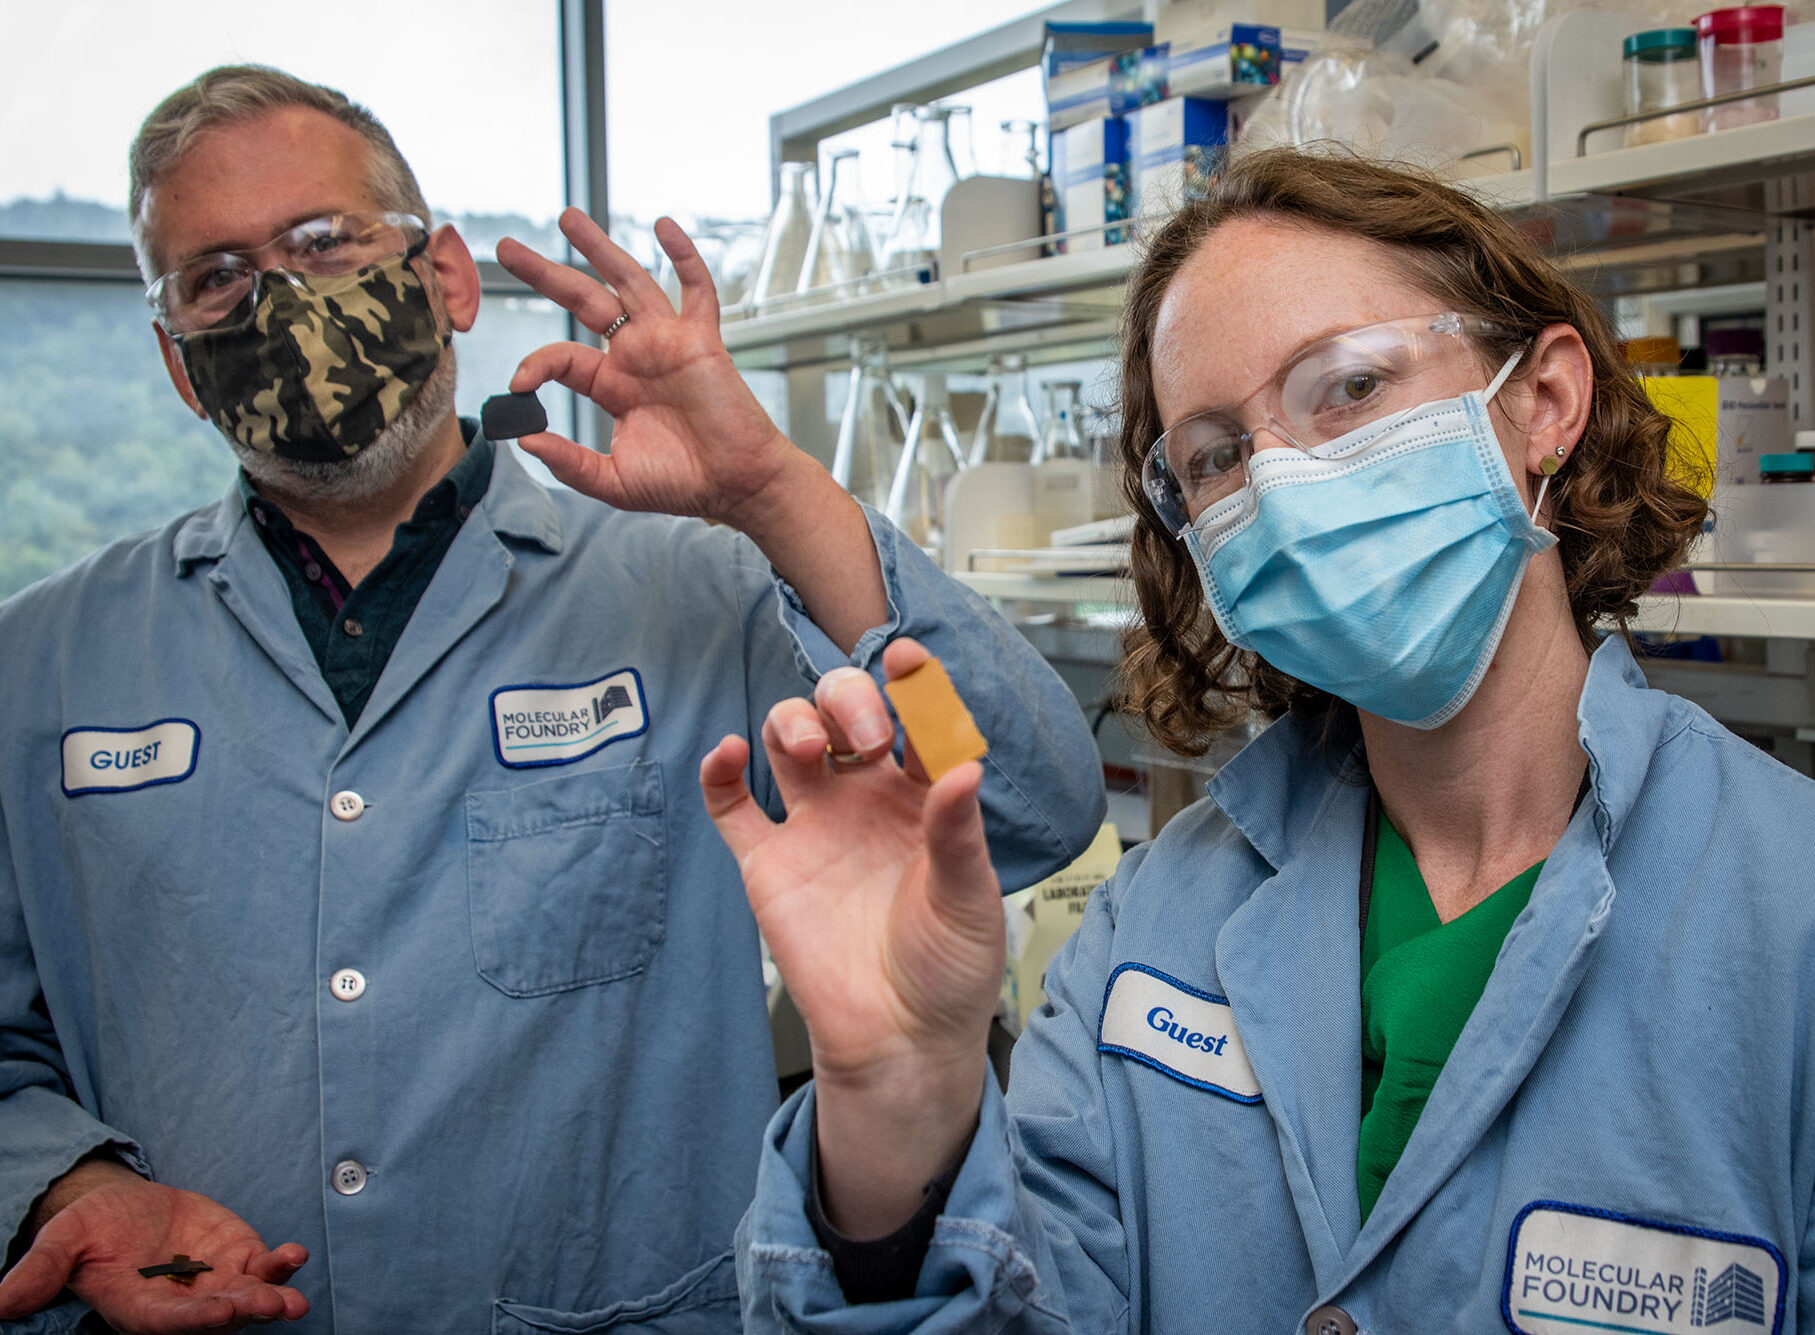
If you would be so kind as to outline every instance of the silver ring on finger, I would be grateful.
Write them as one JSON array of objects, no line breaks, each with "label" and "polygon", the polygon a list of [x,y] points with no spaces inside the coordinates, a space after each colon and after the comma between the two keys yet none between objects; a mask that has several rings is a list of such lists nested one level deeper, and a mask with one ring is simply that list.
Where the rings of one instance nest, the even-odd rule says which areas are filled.
[{"label": "silver ring on finger", "polygon": [[631,320],[627,311],[618,316],[602,333],[602,338],[608,340]]},{"label": "silver ring on finger", "polygon": [[861,752],[837,752],[828,747],[828,756],[834,772],[862,768],[871,762],[874,758]]}]

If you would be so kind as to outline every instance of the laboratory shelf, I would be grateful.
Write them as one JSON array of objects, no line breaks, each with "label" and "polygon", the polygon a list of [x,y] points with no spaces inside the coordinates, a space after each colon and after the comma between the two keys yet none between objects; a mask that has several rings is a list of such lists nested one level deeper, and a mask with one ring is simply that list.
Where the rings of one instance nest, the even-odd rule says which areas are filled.
[{"label": "laboratory shelf", "polygon": [[926,283],[835,302],[803,305],[724,321],[723,337],[736,363],[744,369],[778,369],[849,363],[853,339],[860,336],[885,345],[893,365],[912,365],[914,353],[935,349],[944,359],[985,361],[991,352],[1020,351],[1054,358],[1082,346],[1095,350],[1112,335],[1126,275],[1135,258],[1131,246],[1121,245],[1056,256],[1021,260],[955,272]]},{"label": "laboratory shelf", "polygon": [[1133,615],[1133,589],[1127,576],[1056,576],[1017,572],[954,571],[954,578],[979,593],[991,598],[1048,603],[1074,604],[1085,603],[1107,604],[1127,609],[1129,617]]},{"label": "laboratory shelf", "polygon": [[[1804,114],[1673,140],[1557,158],[1548,165],[1548,190],[1552,196],[1579,194],[1620,195],[1725,206],[1773,216],[1815,217],[1815,114]],[[1601,139],[1617,138],[1618,131],[1609,131]]]},{"label": "laboratory shelf", "polygon": [[1669,634],[1777,638],[1815,640],[1815,599],[1788,597],[1701,595],[1697,596],[1652,596],[1641,599],[1639,613],[1632,623],[1635,630]]},{"label": "laboratory shelf", "polygon": [[[1717,595],[1651,595],[1639,599],[1639,611],[1632,624],[1633,630],[1661,634],[1777,638],[1815,640],[1815,598]],[[1130,582],[1126,576],[1047,576],[1017,572],[956,572],[955,579],[991,598],[1063,605],[1108,604],[1123,610],[1128,618],[1135,616]]]}]

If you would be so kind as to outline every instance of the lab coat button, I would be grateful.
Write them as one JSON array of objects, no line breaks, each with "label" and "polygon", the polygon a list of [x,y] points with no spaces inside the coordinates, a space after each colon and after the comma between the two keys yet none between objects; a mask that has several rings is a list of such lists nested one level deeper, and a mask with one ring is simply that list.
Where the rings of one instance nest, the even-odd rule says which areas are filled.
[{"label": "lab coat button", "polygon": [[363,813],[366,807],[364,800],[356,791],[344,790],[333,795],[330,801],[330,810],[335,817],[344,822],[350,822],[358,819]]},{"label": "lab coat button", "polygon": [[330,986],[331,994],[338,1000],[349,1002],[360,999],[366,987],[366,979],[357,969],[343,968],[332,975]]},{"label": "lab coat button", "polygon": [[364,1188],[368,1180],[368,1172],[362,1164],[352,1158],[337,1162],[332,1171],[331,1182],[334,1190],[341,1195],[349,1196],[357,1194]]},{"label": "lab coat button", "polygon": [[1356,1335],[1357,1325],[1347,1312],[1335,1305],[1326,1305],[1313,1311],[1307,1319],[1305,1327],[1306,1335]]}]

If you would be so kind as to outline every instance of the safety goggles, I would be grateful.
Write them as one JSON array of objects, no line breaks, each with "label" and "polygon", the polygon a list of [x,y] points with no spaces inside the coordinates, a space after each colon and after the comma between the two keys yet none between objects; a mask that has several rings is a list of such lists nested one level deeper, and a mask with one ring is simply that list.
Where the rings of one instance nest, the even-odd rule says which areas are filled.
[{"label": "safety goggles", "polygon": [[[1142,469],[1142,490],[1167,530],[1180,537],[1204,511],[1246,484],[1257,433],[1268,432],[1282,444],[1308,453],[1355,430],[1458,393],[1479,370],[1463,340],[1469,337],[1517,338],[1517,330],[1482,318],[1450,312],[1371,324],[1327,337],[1294,355],[1264,384],[1239,405],[1194,413],[1171,426],[1149,448]],[[1242,421],[1255,421],[1254,408],[1265,404],[1256,426],[1243,428]]]},{"label": "safety goggles", "polygon": [[426,247],[427,229],[423,220],[411,214],[388,212],[375,214],[346,213],[323,216],[292,226],[255,249],[211,253],[198,256],[159,277],[146,291],[158,323],[174,337],[207,329],[239,327],[251,319],[267,272],[286,280],[294,277],[321,278],[355,274],[399,256],[412,257]]}]

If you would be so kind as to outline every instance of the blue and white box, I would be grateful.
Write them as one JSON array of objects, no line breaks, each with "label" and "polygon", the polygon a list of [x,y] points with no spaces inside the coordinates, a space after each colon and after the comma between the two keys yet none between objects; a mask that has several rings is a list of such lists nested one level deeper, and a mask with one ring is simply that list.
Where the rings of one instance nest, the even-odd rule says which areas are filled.
[{"label": "blue and white box", "polygon": [[1110,88],[1117,55],[1129,52],[1137,54],[1150,44],[1153,30],[1149,24],[1132,22],[1099,22],[1091,23],[1047,23],[1041,67],[1048,112],[1048,129],[1053,131],[1108,116]]},{"label": "blue and white box", "polygon": [[[1061,233],[1102,226],[1128,217],[1129,155],[1128,126],[1124,120],[1110,116],[1051,134],[1051,170],[1055,199],[1055,231]],[[1108,228],[1059,242],[1060,251],[1084,251],[1123,241],[1121,228]]]},{"label": "blue and white box", "polygon": [[1166,96],[1186,95],[1215,100],[1226,100],[1264,90],[1278,83],[1286,69],[1304,61],[1321,36],[1318,32],[1252,24],[1235,24],[1170,41],[1165,48]]},{"label": "blue and white box", "polygon": [[1128,216],[1146,218],[1168,215],[1187,202],[1204,196],[1211,178],[1219,171],[1227,149],[1229,122],[1228,107],[1221,102],[1189,97],[1175,97],[1128,113],[1130,172]]}]

